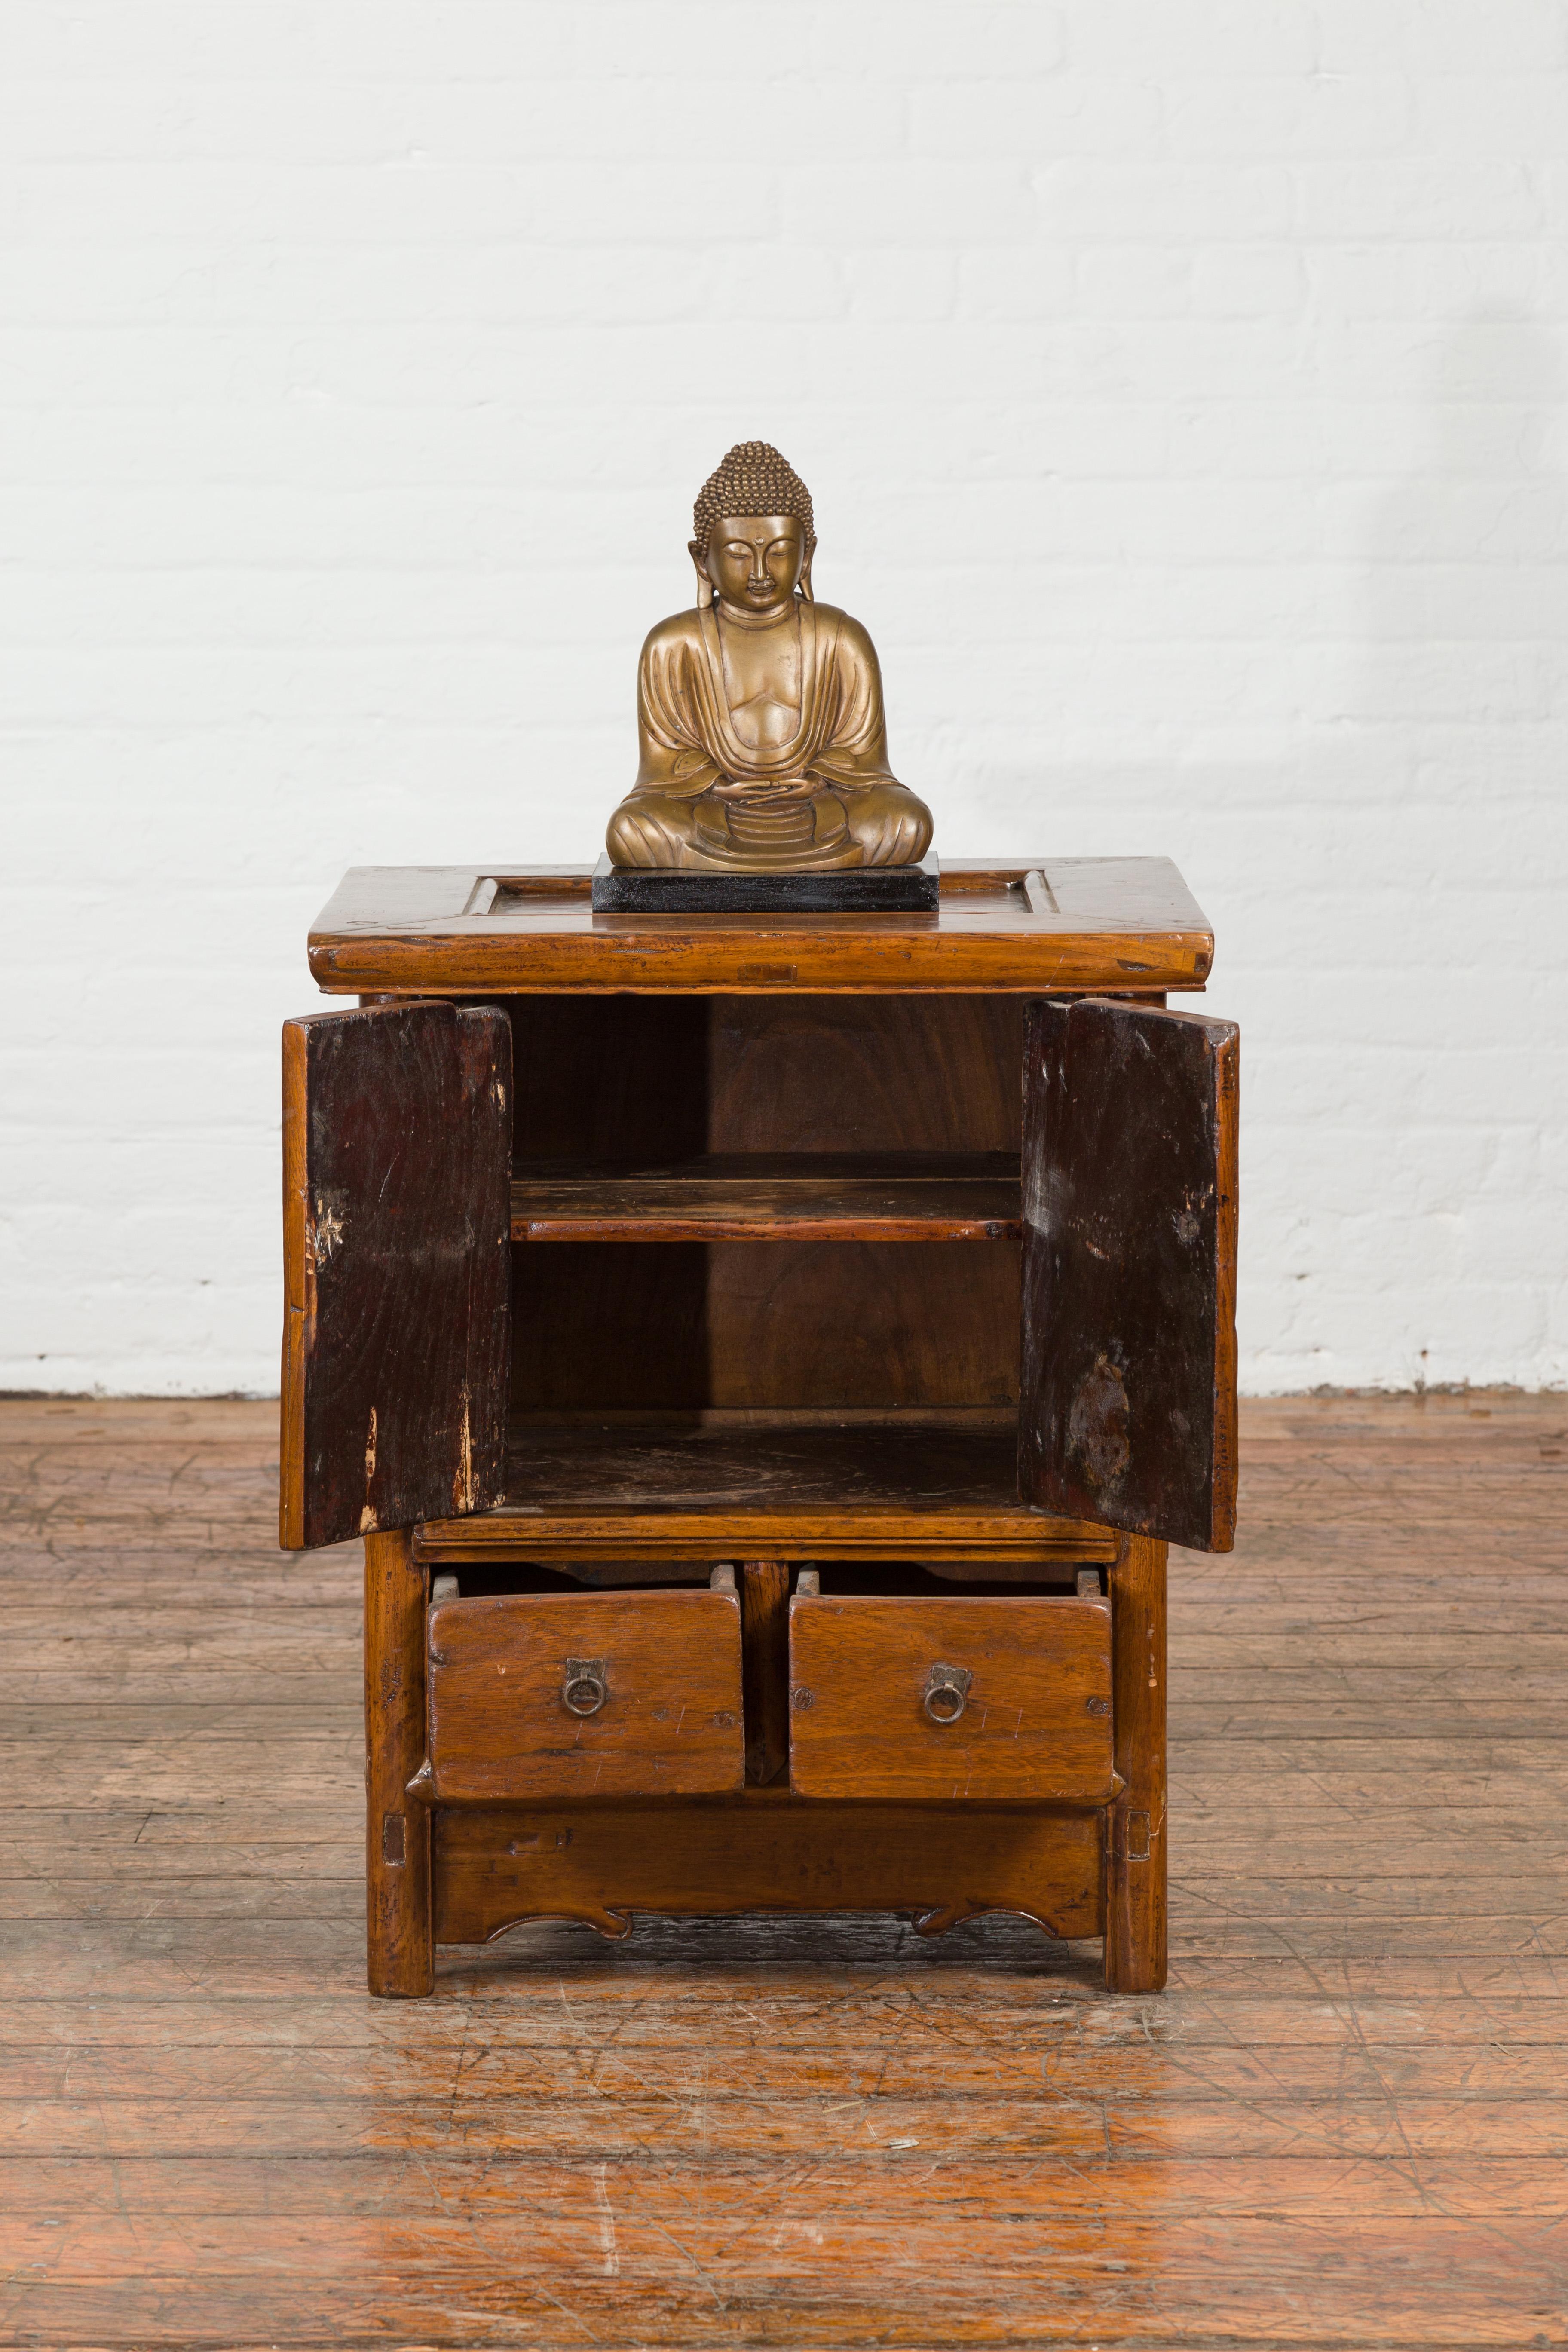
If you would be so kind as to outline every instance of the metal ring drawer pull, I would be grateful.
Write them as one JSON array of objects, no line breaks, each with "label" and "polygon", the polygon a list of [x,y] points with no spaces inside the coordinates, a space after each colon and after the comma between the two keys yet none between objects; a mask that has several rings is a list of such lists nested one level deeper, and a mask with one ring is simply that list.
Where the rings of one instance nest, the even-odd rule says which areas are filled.
[{"label": "metal ring drawer pull", "polygon": [[607,1696],[605,1661],[602,1659],[568,1658],[565,1662],[561,1696],[564,1706],[576,1717],[584,1717],[594,1715],[605,1705]]},{"label": "metal ring drawer pull", "polygon": [[923,1696],[924,1711],[930,1720],[938,1725],[947,1725],[957,1721],[964,1712],[972,1679],[971,1671],[961,1667],[939,1664],[930,1668]]}]

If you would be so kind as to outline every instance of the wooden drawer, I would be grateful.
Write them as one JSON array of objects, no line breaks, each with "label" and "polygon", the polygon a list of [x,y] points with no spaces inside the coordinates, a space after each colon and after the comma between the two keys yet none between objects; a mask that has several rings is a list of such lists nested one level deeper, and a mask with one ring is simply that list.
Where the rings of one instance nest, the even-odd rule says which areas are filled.
[{"label": "wooden drawer", "polygon": [[796,1597],[790,1616],[790,1780],[796,1792],[817,1798],[1035,1801],[1096,1805],[1109,1802],[1120,1785],[1113,1771],[1110,1608],[1104,1600],[1039,1598],[876,1598]]},{"label": "wooden drawer", "polygon": [[565,1593],[437,1601],[428,1611],[427,1700],[428,1794],[434,1802],[727,1793],[743,1787],[741,1624],[735,1593],[712,1590]]}]

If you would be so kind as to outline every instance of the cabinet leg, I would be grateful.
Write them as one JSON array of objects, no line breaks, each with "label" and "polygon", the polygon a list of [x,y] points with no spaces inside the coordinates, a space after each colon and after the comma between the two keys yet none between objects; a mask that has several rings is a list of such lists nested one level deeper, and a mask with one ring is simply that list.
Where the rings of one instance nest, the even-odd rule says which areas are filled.
[{"label": "cabinet leg", "polygon": [[367,1814],[367,1974],[370,1992],[384,1997],[428,1996],[434,1982],[431,1888],[431,1816],[428,1807],[406,1795],[406,1784],[418,1769],[425,1753],[426,1577],[413,1560],[411,1533],[405,1529],[365,1537],[364,1668]]},{"label": "cabinet leg", "polygon": [[1166,1545],[1148,1538],[1131,1537],[1110,1573],[1116,1769],[1127,1785],[1108,1812],[1105,1874],[1105,1979],[1108,1990],[1120,1993],[1154,1992],[1163,1989],[1167,1972],[1166,1799]]}]

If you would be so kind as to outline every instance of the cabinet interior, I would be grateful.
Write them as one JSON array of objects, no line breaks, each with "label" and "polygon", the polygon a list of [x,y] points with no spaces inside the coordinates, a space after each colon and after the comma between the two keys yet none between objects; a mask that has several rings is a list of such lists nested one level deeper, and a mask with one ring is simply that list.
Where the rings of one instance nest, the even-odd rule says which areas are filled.
[{"label": "cabinet interior", "polygon": [[[577,997],[514,999],[514,1230],[513,1269],[513,1408],[521,1412],[1013,1410],[1017,1400],[1022,1003],[1003,997]],[[703,1238],[661,1239],[673,1227]]]},{"label": "cabinet interior", "polygon": [[[946,1496],[1016,1508],[1020,1293],[1019,1170],[1024,1004],[1008,996],[578,995],[513,1000],[512,1489],[563,1498],[676,1493],[693,1508],[721,1508],[756,1494],[825,1504],[868,1493],[928,1507]],[[957,1591],[952,1580],[892,1562],[854,1566],[847,1590]],[[699,1581],[705,1569],[672,1562],[636,1571],[637,1581]],[[1072,1577],[1051,1561],[1024,1589],[1058,1590]],[[536,1589],[554,1589],[574,1570],[557,1565]],[[585,1581],[621,1580],[603,1564]]]},{"label": "cabinet interior", "polygon": [[[1038,1567],[989,1565],[984,1568],[889,1560],[885,1561],[819,1561],[791,1563],[791,1589],[804,1568],[816,1573],[820,1593],[830,1598],[902,1596],[1010,1598],[1041,1594],[1081,1598],[1080,1569],[1064,1561]],[[611,1561],[542,1564],[521,1561],[463,1566],[460,1570],[444,1570],[443,1597],[469,1599],[538,1595],[628,1589],[708,1588],[716,1563]]]}]

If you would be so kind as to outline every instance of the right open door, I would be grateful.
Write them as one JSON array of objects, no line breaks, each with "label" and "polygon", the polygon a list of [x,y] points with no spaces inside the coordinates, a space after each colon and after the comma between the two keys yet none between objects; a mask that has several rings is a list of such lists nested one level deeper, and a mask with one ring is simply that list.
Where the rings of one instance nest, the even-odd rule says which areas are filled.
[{"label": "right open door", "polygon": [[1029,1004],[1025,1047],[1023,1189],[1025,1221],[1019,1473],[1023,1499],[1061,1514],[1206,1551],[1232,1549],[1236,1502],[1236,1286],[1238,1034],[1235,1024],[1109,999],[1039,1000]]}]

